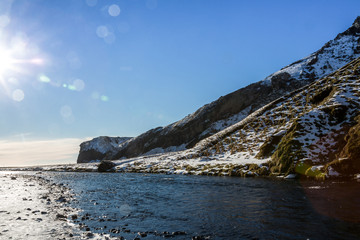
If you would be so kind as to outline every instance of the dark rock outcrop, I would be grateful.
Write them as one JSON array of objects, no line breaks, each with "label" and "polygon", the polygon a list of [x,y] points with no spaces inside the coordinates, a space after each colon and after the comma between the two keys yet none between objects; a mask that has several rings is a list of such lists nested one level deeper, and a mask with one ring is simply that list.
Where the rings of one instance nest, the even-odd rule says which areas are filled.
[{"label": "dark rock outcrop", "polygon": [[106,160],[102,160],[98,166],[98,172],[112,172],[114,171],[114,167],[116,166],[112,161]]},{"label": "dark rock outcrop", "polygon": [[333,161],[326,166],[330,167],[337,172],[343,175],[349,175],[353,174],[360,173],[360,114],[356,119],[356,124],[352,127],[350,129],[344,139],[345,141],[345,145],[339,155],[339,158]]}]

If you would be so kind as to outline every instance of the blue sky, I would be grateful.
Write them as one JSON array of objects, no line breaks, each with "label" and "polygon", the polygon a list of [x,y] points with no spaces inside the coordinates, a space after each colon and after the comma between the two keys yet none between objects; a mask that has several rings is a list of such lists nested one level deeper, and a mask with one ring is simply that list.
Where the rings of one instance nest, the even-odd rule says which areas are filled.
[{"label": "blue sky", "polygon": [[[64,139],[71,139],[71,143],[100,135],[119,136],[135,136],[149,129],[175,122],[207,103],[249,84],[260,80],[283,67],[316,51],[324,44],[349,27],[359,14],[360,2],[356,0],[333,1],[329,0],[307,1],[226,0],[68,0],[3,0],[0,4],[0,151],[10,150],[8,143],[14,143],[14,150],[20,147],[16,143],[40,143],[57,141],[64,146]],[[77,149],[70,147],[72,154],[57,162],[75,162]],[[9,165],[8,160],[16,157],[0,153],[0,165]],[[52,163],[50,155],[40,161],[28,163]]]}]

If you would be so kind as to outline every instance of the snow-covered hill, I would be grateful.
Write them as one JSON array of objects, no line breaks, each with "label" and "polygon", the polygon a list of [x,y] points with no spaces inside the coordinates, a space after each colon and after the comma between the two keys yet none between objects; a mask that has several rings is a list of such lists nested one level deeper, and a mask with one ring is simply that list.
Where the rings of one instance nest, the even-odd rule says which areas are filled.
[{"label": "snow-covered hill", "polygon": [[191,149],[177,152],[115,161],[118,171],[139,172],[172,173],[210,175],[256,176],[261,175],[290,176],[301,175],[323,179],[330,177],[346,176],[351,177],[360,177],[360,57],[332,74],[305,87],[276,100],[253,113],[241,121],[201,141]]},{"label": "snow-covered hill", "polygon": [[[220,98],[212,103],[208,104],[181,120],[165,127],[160,127],[149,131],[122,144],[109,154],[102,156],[111,159],[129,158],[148,154],[150,153],[175,151],[185,149],[190,149],[202,140],[242,120],[249,115],[272,101],[327,75],[360,56],[360,17],[358,17],[350,28],[340,34],[334,39],[325,44],[321,49],[307,57],[292,64],[269,76],[262,81],[250,85]],[[98,155],[82,154],[84,148],[81,148],[78,162],[85,162],[104,159]]]},{"label": "snow-covered hill", "polygon": [[[302,88],[296,90],[264,106],[237,123],[197,143],[193,148],[181,151],[155,154],[125,159],[115,160],[115,171],[124,172],[213,175],[228,176],[278,176],[290,178],[298,176],[303,176],[321,179],[336,177],[348,177],[360,179],[360,57],[335,72]],[[70,166],[44,167],[39,170],[58,170],[97,171],[97,162]]]}]

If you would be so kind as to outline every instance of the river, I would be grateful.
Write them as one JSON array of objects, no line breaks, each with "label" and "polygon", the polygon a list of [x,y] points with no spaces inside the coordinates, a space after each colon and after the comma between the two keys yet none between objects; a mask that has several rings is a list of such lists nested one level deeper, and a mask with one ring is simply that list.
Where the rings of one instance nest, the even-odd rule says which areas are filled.
[{"label": "river", "polygon": [[81,210],[73,221],[83,228],[94,233],[106,233],[113,237],[122,237],[126,239],[163,239],[167,237],[174,239],[330,239],[360,239],[360,183],[355,181],[348,182],[334,181],[323,182],[259,178],[213,177],[199,176],[127,174],[111,173],[45,173],[46,177],[57,183],[61,183],[72,189],[76,199],[70,205]]}]

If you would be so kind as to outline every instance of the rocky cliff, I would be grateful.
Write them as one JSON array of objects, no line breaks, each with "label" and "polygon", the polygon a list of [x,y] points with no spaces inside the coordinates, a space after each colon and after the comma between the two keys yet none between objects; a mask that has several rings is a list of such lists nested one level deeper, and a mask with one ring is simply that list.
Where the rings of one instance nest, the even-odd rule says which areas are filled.
[{"label": "rocky cliff", "polygon": [[81,143],[80,148],[80,152],[78,156],[77,162],[80,163],[85,163],[90,161],[95,160],[109,159],[113,157],[113,155],[117,153],[120,145],[125,142],[131,139],[132,138],[126,137],[113,137],[101,136],[91,140]]},{"label": "rocky cliff", "polygon": [[240,121],[250,114],[274,100],[327,75],[360,56],[359,36],[360,32],[360,18],[358,17],[350,28],[340,34],[334,39],[325,44],[322,48],[309,56],[285,67],[279,71],[269,76],[262,81],[253,84],[222,97],[215,101],[202,107],[194,113],[179,121],[165,127],[161,127],[150,130],[139,136],[125,142],[116,148],[108,155],[101,155],[105,158],[100,158],[100,155],[82,154],[81,148],[78,162],[85,162],[97,159],[102,159],[107,158],[114,159],[134,157],[148,153],[164,152],[191,148],[201,140],[214,134]]}]

